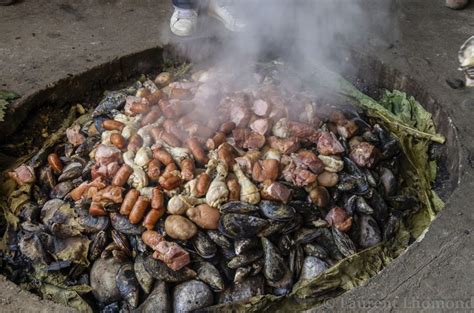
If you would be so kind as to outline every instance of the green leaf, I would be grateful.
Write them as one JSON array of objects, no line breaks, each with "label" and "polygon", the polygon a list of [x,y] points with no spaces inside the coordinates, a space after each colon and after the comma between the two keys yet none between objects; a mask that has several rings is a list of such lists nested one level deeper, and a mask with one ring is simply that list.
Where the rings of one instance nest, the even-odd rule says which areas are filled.
[{"label": "green leaf", "polygon": [[0,90],[0,99],[9,102],[16,99],[20,97],[18,94],[12,91],[6,90]]},{"label": "green leaf", "polygon": [[3,122],[5,117],[5,113],[7,108],[8,102],[6,100],[0,99],[0,121]]}]

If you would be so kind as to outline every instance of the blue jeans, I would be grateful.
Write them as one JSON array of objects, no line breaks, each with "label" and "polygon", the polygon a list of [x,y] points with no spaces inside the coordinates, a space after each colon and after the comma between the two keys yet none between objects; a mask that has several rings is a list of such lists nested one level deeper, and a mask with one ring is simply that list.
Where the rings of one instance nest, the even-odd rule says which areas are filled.
[{"label": "blue jeans", "polygon": [[172,0],[173,5],[176,7],[184,9],[196,9],[197,7],[197,1],[199,0]]}]

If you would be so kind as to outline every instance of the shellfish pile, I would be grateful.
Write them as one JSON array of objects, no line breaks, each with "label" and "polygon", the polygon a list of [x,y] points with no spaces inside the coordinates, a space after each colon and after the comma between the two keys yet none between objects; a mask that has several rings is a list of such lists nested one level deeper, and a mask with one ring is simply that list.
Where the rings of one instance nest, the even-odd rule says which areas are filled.
[{"label": "shellfish pile", "polygon": [[172,81],[172,74],[161,72],[154,80],[144,79],[125,89],[109,92],[95,108],[91,116],[67,128],[63,142],[58,143],[38,166],[24,164],[9,173],[21,192],[29,195],[19,208],[20,227],[15,236],[19,249],[16,256],[35,271],[60,272],[67,276],[67,285],[89,285],[92,294],[85,297],[91,308],[108,312],[125,310],[185,312],[265,294],[287,295],[297,283],[313,279],[342,259],[392,238],[406,215],[417,209],[416,199],[399,194],[399,168],[400,144],[382,125],[370,125],[357,110],[324,104],[292,79],[287,79],[279,73],[260,71],[244,85],[230,81],[218,70],[198,71],[186,80]]}]

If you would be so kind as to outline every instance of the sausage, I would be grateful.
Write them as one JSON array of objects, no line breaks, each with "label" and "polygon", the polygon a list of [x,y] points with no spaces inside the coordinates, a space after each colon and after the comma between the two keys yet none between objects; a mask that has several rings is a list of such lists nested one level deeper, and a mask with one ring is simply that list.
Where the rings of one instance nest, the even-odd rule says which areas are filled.
[{"label": "sausage", "polygon": [[251,113],[249,109],[243,104],[239,104],[235,103],[237,104],[231,106],[230,111],[230,119],[235,123],[236,127],[243,128],[247,127],[251,117]]},{"label": "sausage", "polygon": [[165,142],[167,144],[172,146],[177,147],[181,145],[181,141],[174,135],[170,133],[169,133],[162,129],[158,127],[156,127],[151,130],[151,134],[156,143],[159,143],[160,140]]},{"label": "sausage", "polygon": [[178,169],[175,163],[173,163],[175,162],[171,163],[166,166],[164,172],[163,170],[163,174],[172,173],[170,172],[177,171]]},{"label": "sausage", "polygon": [[197,197],[200,197],[205,196],[209,188],[211,181],[211,180],[210,176],[206,173],[202,173],[198,176],[196,186]]},{"label": "sausage", "polygon": [[[163,92],[160,90],[156,90],[155,92],[151,93],[145,97],[149,102],[151,106],[157,106],[160,100],[165,96]],[[152,108],[153,110],[153,107]]]},{"label": "sausage", "polygon": [[157,210],[164,208],[164,196],[163,191],[158,188],[153,188],[152,193],[151,204],[151,208]]},{"label": "sausage", "polygon": [[181,101],[174,99],[170,101],[163,99],[159,101],[159,105],[165,117],[168,118],[174,119],[185,114],[189,112],[193,109],[193,105],[194,104],[189,101]]},{"label": "sausage", "polygon": [[161,115],[161,111],[159,107],[157,106],[153,106],[148,114],[145,115],[141,122],[141,126],[143,126],[151,124],[156,122]]},{"label": "sausage", "polygon": [[150,106],[149,102],[146,98],[142,98],[141,101],[136,101],[132,103],[130,107],[130,111],[133,113],[138,114],[148,113],[150,110]]},{"label": "sausage", "polygon": [[109,119],[105,120],[104,120],[102,124],[102,127],[107,130],[115,130],[122,131],[125,125],[121,122],[115,120]]},{"label": "sausage", "polygon": [[195,159],[198,163],[202,165],[206,165],[208,163],[209,159],[201,145],[197,139],[198,138],[193,137],[186,140],[186,144],[191,151]]},{"label": "sausage", "polygon": [[137,134],[133,134],[129,139],[129,142],[127,148],[127,150],[133,151],[135,154],[143,144],[143,140],[141,136]]},{"label": "sausage", "polygon": [[177,88],[172,88],[170,94],[170,98],[172,99],[187,100],[191,98],[192,98],[192,93],[189,89]]},{"label": "sausage", "polygon": [[255,114],[259,116],[266,116],[270,113],[271,109],[269,103],[264,100],[260,99],[258,99],[254,101],[252,109]]},{"label": "sausage", "polygon": [[100,203],[96,202],[92,202],[89,208],[89,214],[92,216],[106,216],[107,214],[103,207]]},{"label": "sausage", "polygon": [[125,148],[126,144],[126,140],[121,134],[117,133],[113,133],[110,137],[110,142],[115,146],[120,149],[121,149]]},{"label": "sausage", "polygon": [[174,162],[173,158],[169,152],[162,148],[156,148],[154,149],[153,150],[153,158],[157,159],[158,160],[163,164],[166,166]]},{"label": "sausage", "polygon": [[134,189],[130,189],[126,195],[124,199],[120,208],[120,214],[125,215],[129,215],[132,210],[132,209],[140,194],[139,190]]},{"label": "sausage", "polygon": [[185,128],[190,137],[196,136],[202,138],[208,138],[213,135],[214,131],[214,130],[209,127],[203,125],[195,122],[188,124]]},{"label": "sausage", "polygon": [[117,172],[112,181],[112,185],[117,186],[123,186],[127,181],[129,177],[133,172],[133,169],[129,166],[127,164],[123,164]]},{"label": "sausage", "polygon": [[138,224],[143,218],[150,203],[150,200],[143,196],[139,196],[132,209],[129,215],[129,219],[130,223],[134,224]]},{"label": "sausage", "polygon": [[217,148],[223,143],[225,142],[226,136],[223,132],[219,131],[215,133],[215,134],[213,137],[208,139],[206,143],[206,146],[208,150],[213,150]]},{"label": "sausage", "polygon": [[265,180],[269,180],[273,181],[277,180],[279,172],[279,168],[280,164],[277,160],[271,159],[267,159],[262,161],[262,173],[265,179]]},{"label": "sausage", "polygon": [[189,181],[193,179],[194,177],[194,169],[195,171],[194,161],[191,159],[183,159],[181,162],[181,176],[184,181]]},{"label": "sausage", "polygon": [[231,133],[236,127],[236,124],[233,122],[231,121],[223,123],[220,127],[220,131],[227,135]]},{"label": "sausage", "polygon": [[225,162],[229,169],[230,168],[235,164],[235,157],[234,153],[235,151],[233,147],[229,144],[226,142],[219,146],[218,153],[218,157],[221,161]]},{"label": "sausage", "polygon": [[182,182],[182,181],[181,177],[171,172],[165,172],[159,179],[159,183],[162,188],[166,190],[172,190],[180,186]]},{"label": "sausage", "polygon": [[63,165],[59,157],[56,153],[52,153],[47,156],[48,163],[53,171],[56,173],[60,173],[62,171],[63,167]]},{"label": "sausage", "polygon": [[143,226],[148,230],[152,230],[155,226],[159,219],[163,216],[165,212],[165,208],[164,207],[160,209],[151,209],[146,215],[143,221]]},{"label": "sausage", "polygon": [[239,201],[240,199],[240,193],[241,187],[236,178],[228,178],[226,182],[228,190],[229,190],[229,201]]},{"label": "sausage", "polygon": [[157,182],[161,174],[161,169],[160,171],[161,163],[158,159],[153,159],[148,163],[147,174],[151,181]]}]

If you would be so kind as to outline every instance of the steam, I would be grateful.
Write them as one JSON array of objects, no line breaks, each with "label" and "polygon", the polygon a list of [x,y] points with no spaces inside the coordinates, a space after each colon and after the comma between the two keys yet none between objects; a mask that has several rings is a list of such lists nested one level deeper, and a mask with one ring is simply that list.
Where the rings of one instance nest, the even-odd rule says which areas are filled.
[{"label": "steam", "polygon": [[[342,62],[337,60],[340,50],[344,48],[362,47],[374,43],[383,44],[396,38],[396,22],[393,18],[394,14],[389,14],[394,11],[395,2],[390,0],[244,0],[225,1],[221,3],[231,2],[234,4],[236,15],[241,17],[248,25],[242,33],[228,33],[219,22],[207,17],[205,7],[201,8],[199,28],[194,38],[181,39],[170,35],[168,31],[161,37],[166,41],[180,46],[184,54],[195,63],[200,63],[212,56],[212,62],[240,69],[242,65],[253,64],[265,56],[272,55],[294,62],[311,60],[316,63],[327,64],[331,61],[340,66]],[[334,70],[343,70],[343,68],[334,68]]]},{"label": "steam", "polygon": [[[396,20],[393,19],[395,2],[390,0],[237,0],[234,3],[236,15],[242,17],[247,26],[243,32],[231,33],[225,30],[221,23],[206,16],[206,8],[201,9],[199,26],[194,38],[180,38],[170,35],[168,24],[162,28],[166,30],[161,36],[161,40],[179,48],[179,52],[193,62],[196,68],[218,68],[226,74],[233,74],[234,80],[223,83],[222,77],[207,80],[209,87],[204,89],[203,95],[213,89],[223,90],[236,82],[235,78],[250,81],[254,72],[254,66],[258,61],[280,58],[301,73],[303,77],[310,72],[315,64],[322,64],[334,71],[344,73],[357,68],[357,64],[350,64],[344,60],[342,52],[348,49],[364,50],[371,45],[387,46],[397,35]],[[216,111],[208,105],[203,109],[210,113]],[[212,102],[210,98],[201,100],[207,103]]]}]

